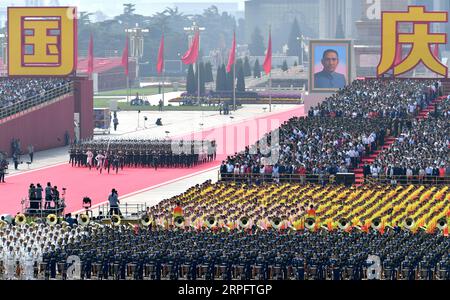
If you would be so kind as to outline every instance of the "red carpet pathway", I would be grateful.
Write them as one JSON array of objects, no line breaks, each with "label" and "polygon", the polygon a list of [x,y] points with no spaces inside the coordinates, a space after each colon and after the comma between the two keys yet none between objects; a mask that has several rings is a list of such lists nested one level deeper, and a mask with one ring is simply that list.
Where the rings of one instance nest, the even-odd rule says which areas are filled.
[{"label": "red carpet pathway", "polygon": [[[225,126],[214,129],[206,129],[202,132],[183,137],[187,139],[193,137],[200,139],[203,135],[204,139],[215,139],[218,145],[216,161],[188,169],[175,168],[151,169],[127,168],[117,174],[100,173],[94,169],[90,171],[86,168],[71,167],[68,163],[5,178],[7,183],[0,183],[0,213],[15,214],[22,210],[21,199],[26,198],[30,183],[39,183],[44,187],[48,181],[57,186],[61,193],[64,186],[66,190],[66,213],[82,209],[82,197],[89,196],[92,200],[92,205],[105,202],[112,188],[118,190],[119,197],[171,181],[176,181],[179,177],[188,176],[218,166],[226,157],[244,149],[245,145],[253,144],[267,132],[276,128],[293,116],[304,116],[304,106],[300,106],[295,109],[272,115]],[[269,123],[273,123],[272,127],[268,126]]]}]

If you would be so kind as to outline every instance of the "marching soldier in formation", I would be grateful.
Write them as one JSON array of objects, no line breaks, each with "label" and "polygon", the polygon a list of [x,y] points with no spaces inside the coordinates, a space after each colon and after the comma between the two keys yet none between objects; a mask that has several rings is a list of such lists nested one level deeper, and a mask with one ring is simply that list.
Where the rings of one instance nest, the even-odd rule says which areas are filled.
[{"label": "marching soldier in formation", "polygon": [[74,166],[92,167],[94,158],[97,162],[97,170],[101,171],[104,167],[110,173],[111,166],[118,174],[119,166],[122,171],[124,166],[138,168],[153,168],[156,170],[160,167],[168,168],[172,167],[179,168],[188,168],[215,160],[216,156],[216,141],[193,141],[151,140],[92,140],[76,144],[71,145],[69,152],[70,156],[69,162]]}]

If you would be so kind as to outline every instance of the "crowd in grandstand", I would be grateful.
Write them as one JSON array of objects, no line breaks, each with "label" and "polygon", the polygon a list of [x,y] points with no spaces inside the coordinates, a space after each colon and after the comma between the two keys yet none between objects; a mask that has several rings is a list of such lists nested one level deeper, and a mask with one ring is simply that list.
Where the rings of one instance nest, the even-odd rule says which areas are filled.
[{"label": "crowd in grandstand", "polygon": [[10,78],[6,79],[0,80],[0,109],[31,98],[35,96],[44,96],[46,92],[68,84],[71,80],[64,78],[17,78],[13,79]]},{"label": "crowd in grandstand", "polygon": [[377,177],[381,175],[388,176],[405,176],[409,177],[416,176],[423,178],[427,176],[434,177],[439,177],[450,176],[450,99],[445,99],[437,105],[437,111],[431,112],[427,119],[418,120],[414,120],[412,126],[404,127],[399,136],[391,147],[383,151],[377,158],[372,166],[371,171],[372,176]]},{"label": "crowd in grandstand", "polygon": [[224,162],[221,169],[223,175],[230,174],[266,174],[276,178],[284,174],[335,174],[339,172],[345,173],[350,169],[356,168],[362,157],[371,153],[384,144],[384,138],[390,129],[390,123],[378,119],[368,124],[364,119],[356,119],[350,122],[342,118],[292,118],[284,125],[279,130],[280,141],[279,145],[271,145],[271,155],[278,152],[279,158],[276,164],[267,163],[267,156],[264,156],[264,149],[247,147],[244,151]]},{"label": "crowd in grandstand", "polygon": [[[432,174],[444,175],[444,170],[449,167],[448,160],[449,143],[448,132],[448,100],[444,100],[438,116],[427,119],[420,124],[415,118],[421,110],[427,107],[439,95],[440,83],[436,81],[389,80],[357,80],[309,111],[306,118],[292,118],[279,128],[279,142],[271,143],[271,133],[263,138],[270,142],[264,143],[259,142],[223,162],[221,168],[221,174],[224,179],[245,174],[264,174],[276,180],[282,175],[298,174],[301,180],[307,174],[332,175],[338,173],[345,173],[358,167],[362,158],[371,154],[382,147],[386,136],[400,137],[397,145],[406,139],[411,153],[403,155],[393,154],[383,156],[372,166],[373,174],[383,172],[379,169],[396,162],[382,160],[392,156],[396,161],[409,159],[410,163],[398,162],[406,170],[409,163],[413,169],[421,167],[411,160],[418,159],[424,167],[436,168]],[[440,128],[426,136],[415,137],[412,135],[434,130],[431,128]],[[270,146],[270,151],[261,146],[266,144]],[[396,146],[387,151],[396,151]],[[274,153],[280,155],[275,155],[276,162],[273,162]],[[413,138],[405,137],[406,133]]]},{"label": "crowd in grandstand", "polygon": [[118,172],[119,168],[128,167],[153,167],[156,169],[159,167],[192,167],[199,164],[214,160],[216,156],[216,146],[215,141],[187,141],[157,140],[97,140],[85,141],[76,144],[72,144],[70,150],[70,163],[74,166],[86,166],[90,168],[96,166],[100,171],[104,168],[110,172],[110,168]]}]

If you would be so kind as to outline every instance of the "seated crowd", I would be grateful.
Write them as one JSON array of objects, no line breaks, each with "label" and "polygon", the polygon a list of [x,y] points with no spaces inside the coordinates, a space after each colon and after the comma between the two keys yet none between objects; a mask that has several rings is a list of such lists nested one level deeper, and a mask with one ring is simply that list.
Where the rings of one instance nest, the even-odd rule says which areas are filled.
[{"label": "seated crowd", "polygon": [[0,109],[20,102],[39,95],[43,96],[46,92],[63,86],[70,82],[70,79],[60,78],[17,78],[11,79],[9,78],[7,79],[0,80]]},{"label": "seated crowd", "polygon": [[[362,165],[362,159],[382,150],[385,138],[389,136],[399,137],[400,143],[404,141],[404,135],[412,135],[435,128],[441,128],[424,137],[407,139],[410,153],[391,153],[397,148],[397,144],[386,152],[390,154],[380,156],[374,171],[393,163],[385,158],[392,156],[395,160],[408,159],[412,168],[421,168],[417,162],[422,160],[423,167],[440,168],[438,175],[444,176],[449,166],[448,161],[449,140],[448,135],[448,100],[442,100],[439,115],[428,118],[421,122],[416,120],[416,116],[436,99],[440,90],[440,82],[430,81],[396,80],[358,80],[309,110],[307,118],[295,117],[284,123],[279,129],[268,134],[254,145],[222,162],[221,171],[221,178],[227,180],[257,175],[271,178],[277,181],[284,175],[297,175],[300,181],[304,182],[305,174],[325,176],[352,171]],[[272,134],[278,134],[278,139],[272,143]],[[438,162],[433,158],[442,156]],[[413,144],[412,139],[418,141]]]},{"label": "seated crowd", "polygon": [[[356,168],[362,157],[371,154],[384,144],[384,138],[391,130],[389,122],[378,119],[368,123],[363,119],[356,119],[351,122],[342,118],[292,118],[287,124],[282,126],[279,131],[279,145],[270,145],[270,155],[264,155],[265,150],[259,142],[255,147],[248,147],[242,152],[222,163],[221,172],[226,179],[227,174],[266,174],[276,178],[284,174],[334,174]],[[280,159],[272,165],[269,161],[273,154]]]},{"label": "seated crowd", "polygon": [[445,99],[437,105],[437,111],[431,112],[426,119],[420,120],[414,120],[412,127],[404,127],[399,136],[391,147],[383,151],[377,158],[372,165],[370,170],[372,177],[386,176],[384,177],[399,176],[405,176],[409,178],[415,176],[420,178],[429,177],[450,177],[450,99]]}]

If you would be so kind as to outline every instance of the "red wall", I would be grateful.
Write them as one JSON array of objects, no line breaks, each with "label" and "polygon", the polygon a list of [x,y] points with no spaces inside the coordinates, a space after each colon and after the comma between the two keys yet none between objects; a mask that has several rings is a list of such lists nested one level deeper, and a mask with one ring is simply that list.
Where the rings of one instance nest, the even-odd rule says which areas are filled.
[{"label": "red wall", "polygon": [[33,144],[35,151],[39,151],[64,146],[65,144],[65,132],[68,131],[71,140],[75,138],[74,129],[74,113],[80,113],[80,139],[93,137],[93,82],[85,77],[71,78],[74,82],[74,91],[73,96],[68,96],[59,101],[14,118],[4,123],[0,124],[0,151],[5,151],[11,157],[11,140],[14,138],[20,138],[22,153],[28,153],[27,146]]},{"label": "red wall", "polygon": [[74,112],[76,113],[80,113],[80,139],[92,138],[93,136],[94,121],[93,112],[93,82],[85,77],[78,77],[74,82],[75,105]]},{"label": "red wall", "polygon": [[74,113],[74,96],[69,96],[57,102],[31,112],[22,116],[18,117],[0,125],[0,150],[6,151],[10,157],[11,153],[11,142],[12,138],[19,138],[21,142],[22,153],[28,153],[27,148],[29,144],[33,144],[35,151],[43,150],[63,146],[65,145],[65,133],[67,129],[72,139],[74,135],[73,117]]}]

